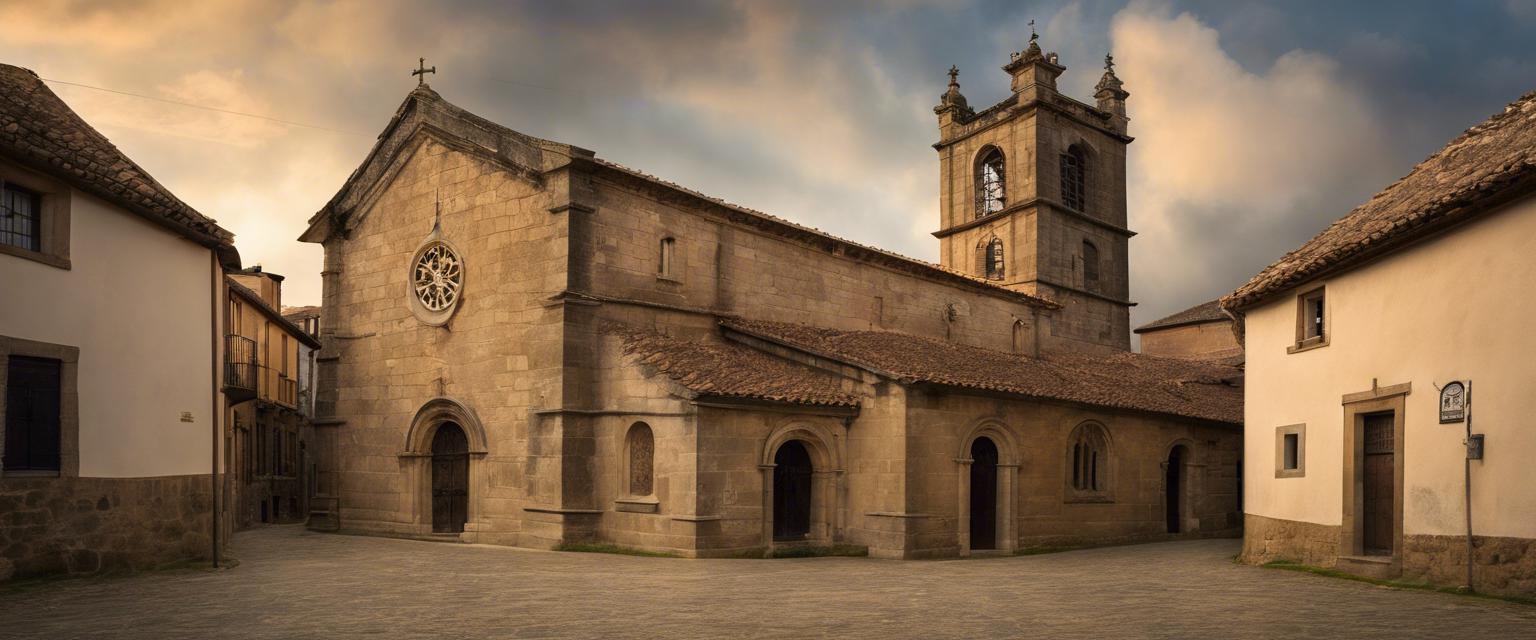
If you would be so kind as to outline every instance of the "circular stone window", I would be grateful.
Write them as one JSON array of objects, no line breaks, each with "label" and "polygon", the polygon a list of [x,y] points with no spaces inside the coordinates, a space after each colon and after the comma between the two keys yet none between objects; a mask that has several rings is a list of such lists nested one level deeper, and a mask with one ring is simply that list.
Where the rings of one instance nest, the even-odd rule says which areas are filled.
[{"label": "circular stone window", "polygon": [[429,324],[438,325],[445,324],[454,311],[460,299],[464,283],[464,265],[458,254],[450,245],[440,240],[433,240],[423,245],[416,253],[410,267],[410,291],[413,310],[420,319]]}]

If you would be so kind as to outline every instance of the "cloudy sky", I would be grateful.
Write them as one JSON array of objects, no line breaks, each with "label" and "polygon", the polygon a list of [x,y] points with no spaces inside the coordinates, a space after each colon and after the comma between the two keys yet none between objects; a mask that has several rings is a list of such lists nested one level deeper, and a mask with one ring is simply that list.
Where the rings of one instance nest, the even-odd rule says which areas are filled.
[{"label": "cloudy sky", "polygon": [[[245,261],[288,276],[285,303],[317,303],[321,249],[294,240],[364,155],[414,81],[407,73],[422,55],[440,71],[429,82],[448,100],[516,130],[590,148],[605,157],[738,203],[922,259],[937,260],[937,178],[935,102],[954,63],[971,105],[989,105],[1005,97],[1009,82],[999,66],[1026,44],[1033,18],[1045,48],[1061,53],[1064,92],[1088,102],[1105,52],[1112,51],[1131,97],[1130,210],[1134,323],[1139,324],[1225,293],[1399,176],[1452,137],[1536,85],[1536,1],[1343,3],[1330,1],[1086,2],[992,2],[897,0],[886,2],[485,2],[475,3],[218,1],[0,0],[0,61],[34,69],[65,100],[174,192],[233,232]],[[177,102],[265,116],[280,122],[182,106]],[[131,97],[75,85],[86,85],[158,98]]]}]

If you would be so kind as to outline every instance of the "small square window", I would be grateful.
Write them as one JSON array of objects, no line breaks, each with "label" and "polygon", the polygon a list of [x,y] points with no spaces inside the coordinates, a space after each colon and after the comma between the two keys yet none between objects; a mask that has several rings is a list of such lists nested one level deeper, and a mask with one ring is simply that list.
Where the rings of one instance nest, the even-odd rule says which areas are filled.
[{"label": "small square window", "polygon": [[1275,478],[1303,477],[1305,469],[1305,424],[1276,427],[1276,464]]},{"label": "small square window", "polygon": [[1323,288],[1316,289],[1299,295],[1297,299],[1297,315],[1295,344],[1287,350],[1291,353],[1327,345],[1329,341],[1329,332],[1325,292]]}]

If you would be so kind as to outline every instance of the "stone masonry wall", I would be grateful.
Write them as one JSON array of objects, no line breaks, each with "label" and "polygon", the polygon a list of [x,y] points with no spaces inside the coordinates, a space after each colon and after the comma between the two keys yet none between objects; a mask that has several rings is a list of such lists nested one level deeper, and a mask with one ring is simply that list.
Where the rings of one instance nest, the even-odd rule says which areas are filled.
[{"label": "stone masonry wall", "polygon": [[1286,560],[1316,566],[1330,567],[1336,564],[1340,541],[1340,527],[1336,525],[1326,525],[1271,518],[1252,514],[1245,514],[1244,543],[1240,558],[1244,563],[1261,564],[1276,560]]},{"label": "stone masonry wall", "polygon": [[[1536,595],[1536,540],[1524,538],[1473,536],[1473,587],[1477,592],[1531,597]],[[1458,586],[1466,583],[1466,538],[1459,536],[1405,535],[1402,557],[1402,578],[1449,586]]]},{"label": "stone masonry wall", "polygon": [[[590,267],[593,292],[603,295],[708,310],[764,320],[805,323],[834,328],[863,330],[884,328],[948,338],[965,343],[1007,351],[1016,350],[1015,319],[1035,324],[1032,307],[999,294],[993,295],[843,256],[826,248],[798,242],[725,221],[685,204],[663,201],[625,185],[599,181],[596,210],[589,219],[594,245]],[[659,245],[667,236],[676,239],[676,267],[671,278],[659,275]]]},{"label": "stone masonry wall", "polygon": [[[325,349],[322,353],[321,405],[347,422],[332,428],[336,440],[334,468],[343,529],[412,535],[431,532],[431,514],[425,474],[413,473],[419,460],[400,458],[415,413],[431,398],[447,395],[469,407],[486,429],[488,454],[471,462],[470,528],[509,544],[520,531],[530,493],[544,504],[559,504],[561,458],[558,423],[549,433],[531,423],[532,410],[560,405],[561,308],[544,306],[543,301],[564,287],[566,252],[564,216],[551,213],[546,192],[496,165],[426,138],[409,158],[347,236],[338,233],[326,242]],[[414,316],[409,302],[408,262],[432,230],[439,201],[441,209],[441,237],[457,249],[464,264],[464,286],[457,312],[445,326],[429,326]]]},{"label": "stone masonry wall", "polygon": [[211,548],[210,516],[212,499],[208,476],[175,476],[146,478],[16,477],[0,478],[0,579],[56,574],[87,574],[105,570],[142,569],[182,560],[207,558]]},{"label": "stone masonry wall", "polygon": [[[1015,523],[1018,548],[1094,545],[1166,539],[1165,465],[1173,446],[1183,444],[1191,453],[1186,463],[1184,532],[1174,537],[1237,536],[1239,529],[1237,467],[1241,444],[1240,429],[1176,419],[1025,400],[936,391],[912,395],[908,418],[908,512],[937,515],[928,525],[931,531],[909,551],[916,556],[954,555],[958,543],[959,493],[963,439],[983,421],[999,426],[1012,442],[996,442],[1002,460],[1017,460]],[[1102,424],[1110,440],[1106,490],[1101,499],[1085,500],[1069,495],[1072,432],[1087,420]]]}]

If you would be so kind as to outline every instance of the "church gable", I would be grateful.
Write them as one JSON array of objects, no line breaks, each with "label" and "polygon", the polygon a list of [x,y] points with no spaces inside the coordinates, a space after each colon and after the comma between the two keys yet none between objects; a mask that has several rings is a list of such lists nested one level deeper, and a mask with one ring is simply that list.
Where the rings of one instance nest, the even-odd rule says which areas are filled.
[{"label": "church gable", "polygon": [[425,84],[410,93],[383,131],[374,147],[328,203],[310,219],[310,226],[299,240],[310,242],[322,242],[334,233],[350,231],[366,216],[372,205],[405,165],[427,140],[482,160],[535,187],[544,187],[544,171],[567,164],[572,157],[590,157],[592,152],[522,134],[470,113],[444,100]]}]

